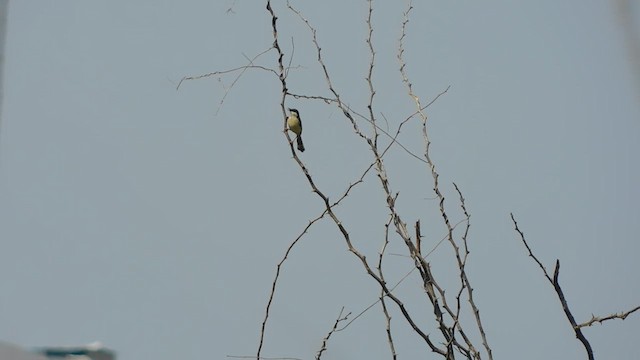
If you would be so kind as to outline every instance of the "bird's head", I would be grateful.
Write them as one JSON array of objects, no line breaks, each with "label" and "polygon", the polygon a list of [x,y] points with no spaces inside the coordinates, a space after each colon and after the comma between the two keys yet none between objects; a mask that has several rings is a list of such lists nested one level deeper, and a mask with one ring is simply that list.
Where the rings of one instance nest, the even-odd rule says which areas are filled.
[{"label": "bird's head", "polygon": [[299,113],[297,109],[289,108],[289,112],[290,111],[292,115],[299,116]]}]

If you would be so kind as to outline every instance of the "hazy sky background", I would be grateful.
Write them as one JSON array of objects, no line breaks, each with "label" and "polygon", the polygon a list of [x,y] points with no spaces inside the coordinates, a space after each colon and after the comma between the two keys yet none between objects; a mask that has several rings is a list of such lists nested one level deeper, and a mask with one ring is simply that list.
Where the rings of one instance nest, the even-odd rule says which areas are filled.
[{"label": "hazy sky background", "polygon": [[[100,341],[118,353],[118,359],[221,359],[229,355],[255,355],[264,308],[276,266],[289,243],[323,208],[293,160],[282,132],[279,83],[272,73],[248,70],[219,105],[235,75],[186,82],[175,91],[181,77],[238,67],[273,43],[265,1],[17,1],[9,5],[0,149],[0,339],[25,346],[74,345]],[[451,85],[450,91],[427,110],[431,125],[432,153],[454,222],[462,219],[451,181],[455,181],[464,193],[471,216],[469,272],[495,359],[582,359],[586,356],[563,314],[554,292],[526,253],[509,219],[513,211],[534,250],[550,270],[558,257],[562,264],[560,280],[578,322],[640,305],[639,224],[640,85],[615,2],[594,1],[415,2],[406,38],[407,71],[424,103]],[[342,306],[356,314],[375,300],[379,293],[330,221],[314,226],[285,263],[262,355],[312,358]],[[365,114],[369,95],[365,79],[369,55],[366,43],[366,1],[293,2],[315,26],[334,85],[348,105]],[[365,170],[372,157],[338,110],[320,101],[288,99],[287,105],[302,111],[306,152],[301,156],[320,188],[334,200]],[[414,110],[398,73],[397,45],[405,2],[374,1],[375,113],[386,117],[392,130]],[[435,244],[444,234],[427,168],[396,146],[386,157],[392,189],[400,192],[398,205],[407,223],[422,219],[427,243]],[[337,211],[357,245],[372,259],[378,254],[388,213],[376,177],[371,173]],[[288,57],[296,46],[287,85],[294,93],[328,96],[307,27],[279,1],[274,1],[283,49]],[[375,308],[332,339],[324,359],[390,359],[380,310]],[[585,330],[598,358],[636,359],[640,317],[636,313],[624,321],[614,321]],[[423,355],[426,348],[395,311],[393,323],[400,358],[411,359]],[[421,321],[434,325],[415,276],[398,289]],[[456,281],[448,248],[440,247],[429,257],[442,281]],[[405,128],[399,140],[416,154],[423,152],[417,119]],[[386,264],[391,279],[397,279],[412,267],[407,257],[390,256]],[[275,51],[258,58],[259,65],[276,67]],[[634,2],[632,18],[638,21],[640,10]],[[403,252],[396,241],[390,250]]]}]

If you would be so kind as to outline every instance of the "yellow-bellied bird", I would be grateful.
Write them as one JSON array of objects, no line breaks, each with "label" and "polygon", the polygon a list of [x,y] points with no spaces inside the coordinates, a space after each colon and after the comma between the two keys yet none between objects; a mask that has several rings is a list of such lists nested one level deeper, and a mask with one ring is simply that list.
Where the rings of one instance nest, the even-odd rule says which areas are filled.
[{"label": "yellow-bellied bird", "polygon": [[287,120],[287,126],[289,130],[296,134],[297,145],[297,149],[302,152],[306,151],[301,137],[302,129],[302,125],[300,116],[299,111],[295,109],[289,108],[290,114]]}]

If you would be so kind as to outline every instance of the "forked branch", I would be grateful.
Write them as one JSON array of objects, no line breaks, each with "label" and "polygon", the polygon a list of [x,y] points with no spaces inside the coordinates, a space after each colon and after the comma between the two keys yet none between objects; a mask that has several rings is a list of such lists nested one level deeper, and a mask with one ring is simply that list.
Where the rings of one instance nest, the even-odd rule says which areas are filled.
[{"label": "forked branch", "polygon": [[576,336],[583,345],[587,353],[588,359],[595,359],[591,345],[582,332],[582,328],[591,326],[595,323],[601,323],[605,321],[616,319],[624,320],[630,315],[640,310],[640,305],[628,311],[612,314],[607,316],[599,317],[592,315],[591,319],[578,325],[569,307],[559,281],[560,261],[556,260],[552,278],[542,263],[533,253],[517,223],[512,212],[511,218],[515,227],[515,231],[519,234],[521,239],[529,254],[542,270],[545,277],[552,285],[559,299],[564,312],[573,329]]}]

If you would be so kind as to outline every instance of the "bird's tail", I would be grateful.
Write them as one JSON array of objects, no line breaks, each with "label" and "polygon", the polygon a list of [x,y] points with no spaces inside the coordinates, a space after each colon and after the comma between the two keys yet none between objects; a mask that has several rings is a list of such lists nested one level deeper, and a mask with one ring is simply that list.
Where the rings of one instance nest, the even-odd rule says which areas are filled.
[{"label": "bird's tail", "polygon": [[297,148],[300,152],[304,152],[305,150],[305,148],[302,140],[300,135],[298,135],[297,138]]}]

